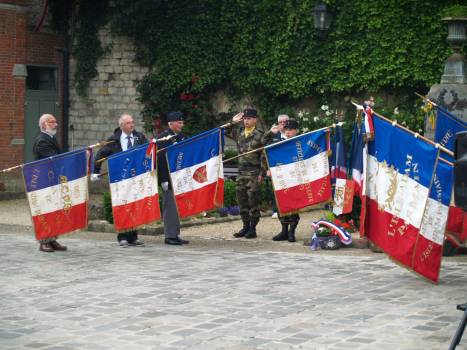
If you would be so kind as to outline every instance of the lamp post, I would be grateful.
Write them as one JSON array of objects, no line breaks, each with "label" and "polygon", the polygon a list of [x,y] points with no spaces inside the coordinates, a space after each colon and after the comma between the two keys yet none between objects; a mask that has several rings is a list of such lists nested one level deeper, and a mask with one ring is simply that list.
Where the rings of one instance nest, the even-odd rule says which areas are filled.
[{"label": "lamp post", "polygon": [[444,73],[441,80],[441,83],[450,83],[467,84],[467,64],[461,52],[462,47],[465,42],[467,42],[466,30],[467,24],[467,17],[448,17],[441,19],[448,24],[448,36],[446,41],[450,44],[454,52],[446,61],[444,69]]},{"label": "lamp post", "polygon": [[314,27],[317,31],[319,37],[324,37],[326,32],[329,30],[332,19],[332,15],[329,11],[328,6],[323,2],[318,2],[315,6],[312,12],[313,14]]}]

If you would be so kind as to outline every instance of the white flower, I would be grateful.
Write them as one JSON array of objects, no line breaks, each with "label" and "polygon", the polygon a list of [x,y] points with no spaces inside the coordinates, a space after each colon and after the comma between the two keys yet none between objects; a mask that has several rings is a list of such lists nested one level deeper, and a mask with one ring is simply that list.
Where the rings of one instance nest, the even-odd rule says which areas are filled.
[{"label": "white flower", "polygon": [[323,111],[326,111],[330,108],[326,105],[322,105],[321,108]]},{"label": "white flower", "polygon": [[303,111],[299,111],[298,113],[298,117],[301,118],[304,116],[304,112]]},{"label": "white flower", "polygon": [[420,133],[423,133],[423,130],[422,129],[418,129],[419,134]]},{"label": "white flower", "polygon": [[308,117],[303,117],[302,120],[306,122],[310,120],[309,119]]},{"label": "white flower", "polygon": [[395,107],[394,111],[392,112],[396,115],[398,115],[400,113],[398,107]]},{"label": "white flower", "polygon": [[325,112],[326,116],[329,116],[333,114],[332,111],[327,111]]},{"label": "white flower", "polygon": [[302,132],[307,132],[310,130],[306,127],[304,127],[303,129],[302,127]]},{"label": "white flower", "polygon": [[313,118],[314,122],[318,122],[320,118],[318,117],[320,116],[316,116]]},{"label": "white flower", "polygon": [[406,121],[402,121],[402,123],[401,124],[405,126],[406,126]]}]

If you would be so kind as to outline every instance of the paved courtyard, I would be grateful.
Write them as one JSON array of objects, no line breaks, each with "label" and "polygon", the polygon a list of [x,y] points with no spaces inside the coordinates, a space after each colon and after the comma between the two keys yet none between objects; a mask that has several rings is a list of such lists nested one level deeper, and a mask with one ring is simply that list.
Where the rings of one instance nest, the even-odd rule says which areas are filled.
[{"label": "paved courtyard", "polygon": [[[30,231],[22,227],[0,225],[0,252],[2,267],[0,271],[0,349],[43,349],[54,350],[77,349],[162,349],[401,349],[447,349],[462,314],[454,306],[467,301],[467,259],[444,259],[440,285],[435,286],[389,261],[385,256],[360,249],[351,249],[335,251],[274,252],[267,249],[246,248],[231,241],[223,245],[201,244],[192,236],[193,244],[181,247],[162,245],[160,237],[145,237],[146,247],[118,248],[112,234],[96,240],[91,233],[60,239],[71,248],[68,252],[40,253]],[[467,349],[467,335],[458,349]],[[205,230],[216,230],[215,225],[209,225]]]}]

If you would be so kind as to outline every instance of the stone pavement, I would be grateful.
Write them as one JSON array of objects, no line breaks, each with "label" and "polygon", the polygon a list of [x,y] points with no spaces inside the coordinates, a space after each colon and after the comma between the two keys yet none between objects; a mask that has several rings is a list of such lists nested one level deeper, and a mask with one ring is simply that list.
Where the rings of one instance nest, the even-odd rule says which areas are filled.
[{"label": "stone pavement", "polygon": [[[70,236],[59,240],[69,246],[69,252],[39,253],[30,232],[23,227],[0,224],[0,253],[2,265],[0,272],[0,350],[37,349],[59,350],[74,349],[107,349],[126,350],[161,349],[383,349],[398,350],[447,349],[462,314],[454,306],[467,301],[467,261],[464,257],[444,260],[440,285],[435,286],[389,261],[383,254],[375,254],[362,249],[342,249],[338,251],[274,252],[230,241],[223,245],[202,244],[196,239],[188,246],[178,247],[161,245],[161,237],[143,237],[148,242],[145,247],[117,248],[114,236],[108,234],[95,239],[92,233]],[[467,334],[458,349],[467,350]],[[215,225],[209,225],[209,230],[216,230]]]}]

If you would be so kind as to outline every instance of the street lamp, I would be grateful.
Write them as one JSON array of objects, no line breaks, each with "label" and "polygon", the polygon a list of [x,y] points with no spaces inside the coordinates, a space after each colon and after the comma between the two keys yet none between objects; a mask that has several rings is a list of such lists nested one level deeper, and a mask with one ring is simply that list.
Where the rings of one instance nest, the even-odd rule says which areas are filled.
[{"label": "street lamp", "polygon": [[320,3],[316,4],[312,12],[313,13],[314,27],[318,32],[318,36],[322,36],[326,33],[325,32],[329,30],[332,18],[332,14],[329,11],[327,5],[323,2],[318,2]]}]

